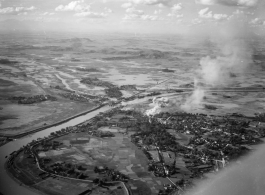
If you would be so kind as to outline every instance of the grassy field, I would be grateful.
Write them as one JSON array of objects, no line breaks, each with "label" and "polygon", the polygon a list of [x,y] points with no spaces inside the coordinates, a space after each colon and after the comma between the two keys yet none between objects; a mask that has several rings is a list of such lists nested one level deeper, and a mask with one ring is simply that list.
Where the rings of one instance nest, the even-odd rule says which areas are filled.
[{"label": "grassy field", "polygon": [[55,139],[53,140],[62,143],[57,150],[52,150],[45,152],[40,152],[38,156],[42,157],[46,156],[52,159],[51,163],[60,162],[73,163],[77,165],[81,165],[86,168],[86,174],[91,179],[102,176],[94,173],[94,166],[106,166],[115,169],[128,176],[134,180],[130,180],[128,184],[135,194],[143,194],[148,191],[148,194],[156,194],[163,186],[161,185],[170,183],[167,179],[163,178],[155,177],[152,173],[148,172],[148,160],[141,150],[138,149],[135,145],[131,143],[130,138],[123,134],[119,133],[114,133],[116,137],[105,138],[92,137],[85,133],[73,133]]}]

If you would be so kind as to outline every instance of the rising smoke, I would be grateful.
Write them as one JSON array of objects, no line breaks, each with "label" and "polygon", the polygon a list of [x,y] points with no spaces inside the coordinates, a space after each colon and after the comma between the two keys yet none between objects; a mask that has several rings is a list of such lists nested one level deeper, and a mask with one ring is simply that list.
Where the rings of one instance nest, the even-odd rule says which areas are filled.
[{"label": "rising smoke", "polygon": [[[214,87],[225,86],[232,86],[235,79],[239,76],[243,76],[249,69],[252,63],[252,56],[253,50],[248,40],[251,39],[251,29],[245,24],[237,24],[233,23],[233,25],[226,25],[227,28],[223,28],[221,36],[218,36],[219,41],[215,42],[219,45],[220,54],[216,57],[210,57],[208,56],[201,59],[200,64],[200,68],[198,71],[202,81],[203,82]],[[229,167],[219,173],[213,178],[202,182],[191,192],[187,192],[186,195],[265,195],[265,184],[264,186],[265,176],[264,166],[265,160],[265,148],[264,144],[261,148],[249,157],[240,161],[240,163],[236,163],[229,165]],[[196,104],[201,104],[202,102],[201,94],[203,94],[202,89],[195,85],[195,89],[193,93],[186,102],[190,102]]]},{"label": "rising smoke", "polygon": [[160,111],[161,113],[161,109],[164,107],[168,106],[169,102],[168,98],[163,97],[161,98],[154,97],[150,106],[152,106],[152,108],[146,111],[145,114],[149,117],[154,116],[154,115],[159,113]]},{"label": "rising smoke", "polygon": [[195,89],[191,95],[192,96],[189,96],[185,102],[185,103],[180,106],[182,110],[188,111],[196,107],[200,107],[202,102],[205,95],[205,91],[199,86],[198,87],[198,83],[196,78],[194,81],[194,89]]},{"label": "rising smoke", "polygon": [[182,109],[187,111],[196,106],[197,107],[203,104],[203,98],[205,93],[203,88],[197,84],[199,79],[203,83],[208,86],[215,87],[225,87],[232,86],[234,82],[238,76],[242,77],[246,73],[252,62],[252,58],[253,50],[250,43],[251,33],[248,27],[244,21],[237,19],[226,24],[222,26],[221,30],[213,36],[211,41],[217,45],[218,49],[218,54],[214,57],[207,56],[202,58],[200,61],[200,66],[196,73],[197,77],[194,78],[194,90],[192,94],[181,107]]}]

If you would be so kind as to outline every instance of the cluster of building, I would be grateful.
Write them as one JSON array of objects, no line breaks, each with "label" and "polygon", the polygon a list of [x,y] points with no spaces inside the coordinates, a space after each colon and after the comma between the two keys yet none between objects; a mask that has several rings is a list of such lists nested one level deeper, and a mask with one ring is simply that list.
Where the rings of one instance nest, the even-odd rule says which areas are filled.
[{"label": "cluster of building", "polygon": [[[261,142],[260,138],[264,137],[265,129],[256,125],[257,126],[252,126],[250,121],[244,118],[238,118],[236,119],[232,117],[209,116],[204,114],[194,114],[178,112],[174,113],[160,113],[152,117],[149,121],[142,121],[142,125],[138,127],[138,132],[131,136],[132,140],[146,155],[149,160],[149,170],[159,177],[175,177],[175,174],[180,173],[189,177],[189,181],[197,177],[202,178],[205,172],[220,170],[228,164],[230,160],[238,158],[251,150],[251,145],[260,143]],[[181,172],[176,165],[176,157],[181,157],[189,173],[181,173]],[[180,135],[187,137],[188,141],[185,143],[181,141]]]},{"label": "cluster of building", "polygon": [[123,174],[116,170],[112,169],[111,169],[106,166],[102,167],[104,166],[95,166],[94,172],[99,174],[103,174],[104,176],[105,181],[109,181],[107,182],[114,181],[120,181],[127,182],[129,179],[129,177]]},{"label": "cluster of building", "polygon": [[[193,178],[204,178],[203,174],[212,171],[218,171],[226,166],[230,161],[239,157],[251,150],[251,145],[260,143],[260,138],[265,136],[265,130],[258,121],[253,126],[253,122],[243,117],[217,116],[201,114],[194,114],[181,112],[171,113],[160,113],[152,117],[148,117],[142,113],[132,110],[123,110],[120,106],[103,113],[99,113],[96,117],[82,124],[72,127],[68,127],[59,131],[50,133],[50,136],[40,139],[34,140],[22,149],[30,154],[40,166],[47,173],[40,176],[46,178],[49,174],[72,178],[85,179],[89,179],[89,175],[85,173],[86,167],[76,164],[72,164],[68,162],[52,162],[49,157],[39,158],[38,153],[42,151],[56,150],[60,147],[61,143],[51,140],[57,137],[70,133],[74,133],[85,132],[92,136],[103,137],[111,137],[115,135],[107,131],[101,131],[97,129],[103,126],[124,128],[126,133],[131,131],[131,141],[143,151],[149,161],[149,171],[158,177],[172,178],[179,179],[170,185],[164,185],[164,189],[159,192],[160,195],[168,195],[176,192],[180,193],[191,187]],[[95,167],[94,172],[98,174],[97,183],[107,182],[120,181],[126,182],[130,178],[117,171],[104,166]],[[8,163],[12,163],[12,156]],[[15,157],[17,152],[12,155]]]},{"label": "cluster of building", "polygon": [[256,116],[256,120],[263,122],[265,122],[265,113],[257,113]]}]

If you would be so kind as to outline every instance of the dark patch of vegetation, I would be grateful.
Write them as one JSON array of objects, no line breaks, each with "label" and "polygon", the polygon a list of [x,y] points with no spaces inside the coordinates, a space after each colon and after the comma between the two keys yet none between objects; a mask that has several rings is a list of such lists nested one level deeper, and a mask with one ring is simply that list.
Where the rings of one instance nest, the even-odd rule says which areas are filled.
[{"label": "dark patch of vegetation", "polygon": [[216,110],[218,108],[212,105],[209,105],[205,104],[205,108],[211,110]]},{"label": "dark patch of vegetation", "polygon": [[95,68],[78,68],[80,67],[76,68],[76,70],[80,71],[89,72],[101,72],[101,71]]},{"label": "dark patch of vegetation", "polygon": [[19,62],[15,61],[12,61],[8,59],[0,59],[0,64],[4,64],[9,65],[16,64]]},{"label": "dark patch of vegetation", "polygon": [[19,96],[15,96],[8,99],[11,100],[17,100],[18,102],[18,104],[30,104],[37,103],[49,100],[52,101],[56,101],[57,99],[57,98],[50,95],[36,95],[34,96],[29,97]]},{"label": "dark patch of vegetation", "polygon": [[113,88],[105,89],[105,92],[109,97],[114,98],[118,98],[122,97],[122,94],[120,90],[118,89],[120,88],[114,87]]},{"label": "dark patch of vegetation", "polygon": [[176,72],[173,70],[171,70],[167,68],[160,70],[163,72]]},{"label": "dark patch of vegetation", "polygon": [[121,87],[120,85],[120,90],[124,90],[133,91],[137,90],[137,89],[135,85],[122,85]]},{"label": "dark patch of vegetation", "polygon": [[82,78],[80,82],[85,84],[97,86],[111,88],[115,88],[116,86],[106,81],[99,80],[98,78]]}]

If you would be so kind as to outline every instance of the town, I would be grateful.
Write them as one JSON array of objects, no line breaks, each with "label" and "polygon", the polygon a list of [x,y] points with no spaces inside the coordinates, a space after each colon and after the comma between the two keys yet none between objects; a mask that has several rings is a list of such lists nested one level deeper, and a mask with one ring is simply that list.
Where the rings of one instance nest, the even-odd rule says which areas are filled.
[{"label": "town", "polygon": [[[47,178],[58,178],[85,182],[90,181],[93,185],[88,189],[90,193],[95,188],[105,190],[109,193],[122,189],[118,194],[143,194],[144,190],[149,190],[149,194],[169,195],[174,193],[181,194],[193,188],[195,180],[206,178],[208,173],[215,173],[227,167],[233,161],[253,150],[257,144],[262,143],[262,139],[265,135],[264,114],[257,114],[255,118],[233,115],[218,116],[201,114],[194,114],[182,112],[168,113],[160,113],[149,117],[139,111],[123,109],[122,105],[100,114],[88,121],[73,127],[68,127],[52,133],[47,137],[37,139],[10,155],[7,164],[9,171],[22,182],[32,186],[38,181],[47,180]],[[121,163],[125,151],[132,151],[140,155],[140,162],[144,161],[139,170],[135,169],[139,164],[135,165],[136,159]],[[126,146],[116,146],[112,141],[129,140]],[[150,183],[139,183],[143,174]],[[122,147],[118,152],[114,151],[116,147]],[[32,177],[26,172],[31,169]],[[135,168],[126,169],[122,166]],[[22,179],[25,175],[28,179]],[[135,180],[139,180],[138,184]]]}]

